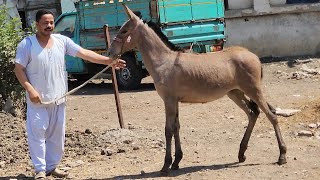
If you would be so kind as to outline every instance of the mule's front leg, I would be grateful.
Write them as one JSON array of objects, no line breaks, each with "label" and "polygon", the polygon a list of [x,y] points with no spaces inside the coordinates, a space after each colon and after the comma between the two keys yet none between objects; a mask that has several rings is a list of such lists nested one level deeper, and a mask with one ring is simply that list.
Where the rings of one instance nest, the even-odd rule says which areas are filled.
[{"label": "mule's front leg", "polygon": [[171,147],[173,132],[172,128],[171,128],[166,125],[165,129],[166,145],[166,152],[164,162],[164,164],[161,170],[161,172],[163,175],[167,175],[168,174],[168,170],[172,163],[171,148]]},{"label": "mule's front leg", "polygon": [[183,156],[183,153],[181,147],[180,137],[179,132],[180,128],[179,117],[179,110],[178,103],[177,101],[176,112],[176,113],[174,125],[174,131],[175,147],[175,159],[171,167],[171,169],[175,170],[179,169],[179,163],[181,160]]},{"label": "mule's front leg", "polygon": [[177,102],[170,99],[166,99],[168,100],[164,100],[165,105],[166,121],[165,129],[166,147],[166,152],[165,157],[164,164],[161,170],[161,173],[167,176],[169,168],[171,166],[172,162],[171,150],[172,140],[174,129],[174,127],[176,115],[177,106],[176,108]]}]

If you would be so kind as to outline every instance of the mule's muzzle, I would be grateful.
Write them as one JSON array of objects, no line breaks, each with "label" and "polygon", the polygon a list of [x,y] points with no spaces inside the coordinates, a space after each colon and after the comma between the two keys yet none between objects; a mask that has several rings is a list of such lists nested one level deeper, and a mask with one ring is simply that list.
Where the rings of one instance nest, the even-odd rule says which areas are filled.
[{"label": "mule's muzzle", "polygon": [[122,55],[114,53],[114,51],[112,47],[112,46],[107,50],[106,54],[108,57],[113,59],[117,59]]}]

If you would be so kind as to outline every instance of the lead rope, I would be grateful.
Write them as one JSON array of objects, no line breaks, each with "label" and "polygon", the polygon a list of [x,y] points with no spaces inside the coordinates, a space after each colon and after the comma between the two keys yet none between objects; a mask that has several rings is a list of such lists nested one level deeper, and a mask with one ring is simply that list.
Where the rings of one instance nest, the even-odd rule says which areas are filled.
[{"label": "lead rope", "polygon": [[40,104],[42,104],[46,105],[54,103],[59,100],[75,92],[87,84],[92,80],[99,76],[100,75],[104,72],[116,62],[114,61],[98,73],[85,82],[79,86],[71,90],[62,96],[53,100],[46,102],[40,102]]}]

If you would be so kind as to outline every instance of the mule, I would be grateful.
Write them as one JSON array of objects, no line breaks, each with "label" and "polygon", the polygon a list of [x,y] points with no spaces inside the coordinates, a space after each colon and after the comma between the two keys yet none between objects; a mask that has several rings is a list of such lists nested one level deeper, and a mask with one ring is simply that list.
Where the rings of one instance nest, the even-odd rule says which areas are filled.
[{"label": "mule", "polygon": [[[286,163],[286,153],[287,149],[281,134],[276,114],[274,108],[266,101],[262,91],[262,66],[258,57],[247,49],[240,47],[232,47],[218,52],[197,54],[195,53],[187,53],[180,51],[175,51],[169,48],[150,27],[139,18],[124,4],[124,8],[129,18],[122,26],[110,45],[109,54],[111,58],[117,58],[122,54],[127,51],[137,48],[141,54],[146,68],[153,79],[155,87],[157,92],[164,102],[166,119],[165,126],[166,150],[164,164],[161,170],[162,174],[167,174],[169,169],[178,169],[183,153],[181,148],[179,130],[180,128],[178,102],[187,103],[205,103],[216,100],[226,95],[245,112],[249,120],[247,128],[240,144],[238,155],[239,162],[244,162],[246,159],[245,153],[248,143],[250,137],[261,109],[274,127],[280,153],[277,163],[280,165]],[[171,148],[173,136],[175,141],[175,158],[172,164]]]}]

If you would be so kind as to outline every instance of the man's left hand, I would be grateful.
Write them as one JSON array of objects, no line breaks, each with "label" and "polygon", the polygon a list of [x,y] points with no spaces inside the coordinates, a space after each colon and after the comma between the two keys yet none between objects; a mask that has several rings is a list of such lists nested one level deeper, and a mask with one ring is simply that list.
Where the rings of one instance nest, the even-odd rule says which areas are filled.
[{"label": "man's left hand", "polygon": [[117,59],[113,61],[116,61],[112,63],[114,63],[113,66],[115,69],[120,70],[118,69],[126,67],[126,61],[125,61],[121,59]]}]

